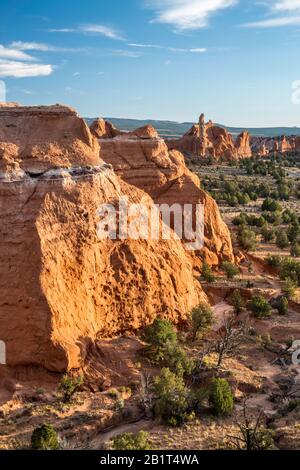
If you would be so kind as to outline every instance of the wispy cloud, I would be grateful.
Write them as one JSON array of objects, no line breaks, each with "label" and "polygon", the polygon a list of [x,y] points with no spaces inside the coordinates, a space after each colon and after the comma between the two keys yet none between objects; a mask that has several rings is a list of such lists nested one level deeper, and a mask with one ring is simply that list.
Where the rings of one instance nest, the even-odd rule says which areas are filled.
[{"label": "wispy cloud", "polygon": [[87,52],[89,48],[71,48],[59,47],[44,43],[31,42],[15,41],[10,44],[10,47],[16,49],[20,51],[28,51],[51,52]]},{"label": "wispy cloud", "polygon": [[151,21],[158,23],[163,23],[171,25],[178,31],[193,30],[199,29],[207,26],[212,15],[220,10],[225,9],[234,5],[239,1],[237,0],[158,0],[146,0],[145,5],[150,9],[155,11],[155,18]]},{"label": "wispy cloud", "polygon": [[289,26],[300,26],[300,0],[273,0],[267,4],[262,5],[268,7],[267,11],[268,17],[257,21],[244,24],[241,26],[248,28],[269,28]]},{"label": "wispy cloud", "polygon": [[41,64],[12,61],[8,61],[0,59],[0,77],[7,77],[20,78],[29,77],[46,76],[50,75],[53,71],[53,66],[48,64],[48,65]]},{"label": "wispy cloud", "polygon": [[49,28],[48,32],[57,33],[78,33],[89,34],[100,35],[110,39],[122,41],[125,40],[122,36],[119,31],[112,27],[100,24],[86,24],[73,28],[50,29]]},{"label": "wispy cloud", "polygon": [[35,60],[33,57],[18,49],[13,47],[6,47],[0,44],[0,58],[2,58],[16,60],[30,61]]},{"label": "wispy cloud", "polygon": [[178,48],[159,45],[151,44],[130,43],[128,46],[138,48],[153,49],[164,50],[176,53],[203,53],[207,51],[207,49],[205,48]]}]

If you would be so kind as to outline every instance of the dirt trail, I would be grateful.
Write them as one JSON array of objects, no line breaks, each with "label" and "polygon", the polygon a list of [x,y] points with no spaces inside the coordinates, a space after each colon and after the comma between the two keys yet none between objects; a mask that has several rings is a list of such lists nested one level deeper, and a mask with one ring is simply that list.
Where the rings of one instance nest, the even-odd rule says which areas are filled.
[{"label": "dirt trail", "polygon": [[137,434],[140,430],[147,431],[151,429],[155,426],[155,421],[144,419],[132,423],[122,424],[115,427],[110,430],[105,432],[101,432],[93,439],[89,443],[89,450],[98,450],[103,448],[104,444],[108,442],[117,436],[126,433],[130,433]]},{"label": "dirt trail", "polygon": [[218,331],[222,326],[224,322],[224,321],[229,315],[232,310],[232,306],[227,303],[226,301],[222,301],[217,304],[213,307],[214,319],[213,331]]}]

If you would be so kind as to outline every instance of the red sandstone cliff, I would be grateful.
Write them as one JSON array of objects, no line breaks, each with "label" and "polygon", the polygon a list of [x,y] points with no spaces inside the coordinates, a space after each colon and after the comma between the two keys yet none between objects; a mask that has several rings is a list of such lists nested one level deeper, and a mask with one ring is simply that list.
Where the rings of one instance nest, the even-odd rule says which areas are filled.
[{"label": "red sandstone cliff", "polygon": [[[183,320],[191,308],[206,298],[193,274],[193,266],[181,242],[176,240],[157,241],[111,240],[99,240],[96,235],[97,209],[103,203],[116,204],[121,196],[127,196],[129,201],[153,206],[153,201],[145,192],[122,181],[99,157],[99,145],[83,121],[70,108],[56,106],[52,107],[14,108],[1,107],[0,112],[0,210],[1,216],[0,241],[0,339],[6,342],[8,365],[40,365],[50,370],[61,371],[80,366],[84,360],[88,346],[96,337],[101,338],[136,330],[150,322],[158,315],[166,316],[176,323]],[[158,177],[166,178],[163,173],[158,172]],[[171,171],[176,173],[175,165]]]},{"label": "red sandstone cliff", "polygon": [[216,266],[225,260],[233,260],[233,254],[231,240],[228,228],[222,219],[217,205],[214,200],[201,189],[198,177],[189,171],[185,165],[183,155],[175,149],[169,152],[166,143],[161,139],[157,138],[139,139],[132,133],[112,139],[100,139],[101,158],[112,165],[116,173],[121,176],[124,181],[147,192],[157,204],[191,204],[195,205],[200,203],[204,205],[205,227],[205,243],[204,248],[199,254],[202,259],[206,259],[210,264]]}]

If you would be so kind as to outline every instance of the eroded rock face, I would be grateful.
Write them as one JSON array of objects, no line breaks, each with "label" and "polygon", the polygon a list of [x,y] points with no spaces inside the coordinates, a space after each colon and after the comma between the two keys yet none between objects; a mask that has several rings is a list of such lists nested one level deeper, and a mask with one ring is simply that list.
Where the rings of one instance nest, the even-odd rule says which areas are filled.
[{"label": "eroded rock face", "polygon": [[224,260],[233,260],[232,244],[228,228],[222,219],[217,205],[214,200],[201,189],[198,177],[189,171],[185,165],[183,156],[180,152],[175,150],[169,151],[165,142],[161,139],[154,139],[142,140],[123,136],[109,140],[100,140],[101,154],[103,160],[112,165],[116,173],[121,176],[124,181],[145,191],[152,197],[156,204],[193,204],[194,208],[199,203],[204,204],[205,228],[205,242],[204,249],[199,253],[201,260],[205,259],[212,265],[218,266]]},{"label": "eroded rock face", "polygon": [[93,137],[84,121],[78,117],[75,111],[68,107],[56,105],[55,106],[27,107],[17,106],[0,108],[0,174],[13,178],[15,173],[26,172],[38,174],[54,168],[67,168],[72,166],[99,165],[99,146],[97,140]]},{"label": "eroded rock face", "polygon": [[[99,147],[82,121],[75,113],[67,108],[57,106],[48,108],[4,108],[4,113],[0,115],[1,154],[0,159],[2,178],[0,182],[0,339],[6,342],[8,365],[40,365],[50,370],[61,372],[82,365],[90,344],[97,338],[106,338],[129,331],[134,331],[151,322],[158,314],[177,322],[182,321],[194,306],[206,297],[194,276],[192,263],[181,242],[176,240],[99,240],[96,233],[97,209],[103,204],[117,205],[121,196],[126,196],[129,202],[153,206],[153,202],[149,195],[137,188],[130,186],[116,175],[110,166],[99,159]],[[16,167],[24,171],[16,176],[14,172]],[[17,179],[6,178],[7,173]],[[43,174],[35,175],[43,170]]]},{"label": "eroded rock face", "polygon": [[194,125],[181,139],[171,139],[166,141],[167,145],[170,150],[176,149],[185,154],[198,155],[201,159],[210,158],[217,160],[229,161],[251,157],[252,153],[250,145],[250,135],[246,132],[242,132],[235,141],[230,133],[229,133],[223,128],[214,124],[210,121],[205,124],[204,115],[202,114],[199,121],[199,125]]}]

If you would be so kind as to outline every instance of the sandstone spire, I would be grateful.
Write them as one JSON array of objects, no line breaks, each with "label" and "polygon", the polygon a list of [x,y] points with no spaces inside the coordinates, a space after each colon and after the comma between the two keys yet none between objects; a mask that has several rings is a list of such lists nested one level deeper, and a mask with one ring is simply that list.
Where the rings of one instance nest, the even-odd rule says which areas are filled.
[{"label": "sandstone spire", "polygon": [[203,113],[200,115],[199,122],[199,143],[198,154],[200,157],[204,157],[206,156],[207,144],[207,135],[206,130],[205,117]]}]

